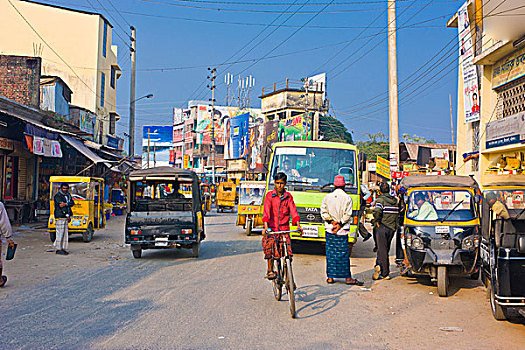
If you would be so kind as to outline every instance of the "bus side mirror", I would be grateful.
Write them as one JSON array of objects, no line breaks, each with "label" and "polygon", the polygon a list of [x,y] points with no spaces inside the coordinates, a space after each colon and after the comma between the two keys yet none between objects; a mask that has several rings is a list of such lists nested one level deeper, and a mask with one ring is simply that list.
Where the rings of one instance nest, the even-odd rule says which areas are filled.
[{"label": "bus side mirror", "polygon": [[481,195],[475,195],[474,198],[475,203],[477,204],[481,203]]},{"label": "bus side mirror", "polygon": [[359,171],[366,171],[366,168],[367,158],[366,154],[361,152],[361,153],[358,154],[358,165]]}]

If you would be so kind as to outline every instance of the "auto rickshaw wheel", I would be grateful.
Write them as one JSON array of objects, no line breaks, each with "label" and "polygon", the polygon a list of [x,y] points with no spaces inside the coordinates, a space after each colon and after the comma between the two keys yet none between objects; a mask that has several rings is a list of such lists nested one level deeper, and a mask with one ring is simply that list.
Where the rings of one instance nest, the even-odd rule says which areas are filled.
[{"label": "auto rickshaw wheel", "polygon": [[93,226],[91,222],[88,226],[88,227],[82,234],[83,242],[89,242],[92,240],[93,234]]},{"label": "auto rickshaw wheel", "polygon": [[52,242],[54,243],[56,239],[56,231],[50,231],[49,233],[49,237],[51,241]]},{"label": "auto rickshaw wheel", "polygon": [[438,266],[437,269],[437,283],[438,295],[441,297],[447,297],[448,295],[449,276],[448,274],[447,267],[445,266]]},{"label": "auto rickshaw wheel", "polygon": [[200,242],[198,242],[193,244],[191,250],[192,248],[192,257],[196,258],[199,257],[200,249]]},{"label": "auto rickshaw wheel", "polygon": [[499,321],[503,321],[507,320],[507,311],[505,307],[503,307],[496,302],[495,294],[492,283],[490,282],[489,281],[490,301],[492,313],[494,318]]},{"label": "auto rickshaw wheel", "polygon": [[140,248],[136,249],[132,249],[132,254],[135,259],[140,259],[142,255],[142,249]]},{"label": "auto rickshaw wheel", "polygon": [[253,224],[253,222],[251,218],[247,218],[246,221],[246,234],[247,236],[251,236],[252,232]]}]

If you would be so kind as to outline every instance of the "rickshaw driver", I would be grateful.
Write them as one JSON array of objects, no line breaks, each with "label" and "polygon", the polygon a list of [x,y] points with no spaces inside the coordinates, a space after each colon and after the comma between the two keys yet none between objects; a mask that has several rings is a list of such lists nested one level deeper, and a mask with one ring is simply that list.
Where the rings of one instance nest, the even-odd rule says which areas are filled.
[{"label": "rickshaw driver", "polygon": [[426,200],[423,194],[419,193],[415,193],[415,201],[418,208],[410,213],[408,216],[409,217],[415,220],[424,221],[433,221],[438,219],[437,213],[433,205]]},{"label": "rickshaw driver", "polygon": [[489,205],[496,216],[497,218],[501,218],[506,220],[510,219],[510,216],[505,204],[498,200],[496,195],[492,192],[489,192],[486,196]]},{"label": "rickshaw driver", "polygon": [[273,231],[286,231],[290,230],[289,223],[292,218],[292,225],[297,225],[297,229],[301,231],[301,226],[299,222],[300,218],[295,205],[292,195],[285,190],[287,179],[287,174],[280,172],[274,176],[274,181],[275,189],[267,193],[265,197],[263,218],[264,226],[262,244],[265,257],[267,261],[267,273],[265,278],[271,280],[277,277],[273,269],[273,258],[279,259],[280,249],[277,249],[278,244],[277,239],[286,239],[288,250],[288,255],[292,256],[290,233],[285,233],[278,236],[270,234]]}]

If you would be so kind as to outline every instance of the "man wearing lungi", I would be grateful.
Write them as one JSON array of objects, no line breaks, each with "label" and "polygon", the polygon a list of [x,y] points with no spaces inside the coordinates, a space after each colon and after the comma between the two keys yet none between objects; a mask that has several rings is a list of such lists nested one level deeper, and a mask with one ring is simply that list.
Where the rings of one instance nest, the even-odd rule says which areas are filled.
[{"label": "man wearing lungi", "polygon": [[[12,233],[12,229],[7,212],[3,203],[0,201],[0,254],[2,249],[2,244],[1,235],[5,238],[11,248],[14,248],[15,243],[11,237]],[[2,275],[2,260],[0,255],[0,287],[4,287],[7,281],[7,276]]]},{"label": "man wearing lungi", "polygon": [[59,190],[54,197],[54,211],[56,231],[56,238],[54,244],[56,250],[56,254],[63,255],[68,255],[67,249],[68,247],[68,225],[73,215],[72,208],[75,204],[69,191],[69,185],[66,183],[62,183]]},{"label": "man wearing lungi", "polygon": [[321,216],[325,223],[326,253],[327,267],[326,265],[327,283],[334,283],[336,278],[345,278],[348,285],[364,285],[362,281],[352,278],[350,267],[349,237],[350,225],[352,219],[353,203],[352,198],[344,191],[346,184],[343,175],[337,175],[334,180],[334,184],[335,190],[323,198],[321,206]]}]

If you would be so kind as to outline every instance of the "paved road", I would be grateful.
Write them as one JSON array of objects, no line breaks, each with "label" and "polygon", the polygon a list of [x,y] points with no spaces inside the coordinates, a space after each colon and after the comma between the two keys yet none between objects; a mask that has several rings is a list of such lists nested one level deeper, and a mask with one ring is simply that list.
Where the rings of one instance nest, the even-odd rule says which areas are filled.
[{"label": "paved road", "polygon": [[[26,233],[18,238],[20,243],[30,241],[32,245],[6,267],[10,277],[10,286],[0,291],[0,336],[2,349],[139,348],[155,349],[172,348],[335,348],[405,349],[486,348],[494,349],[525,348],[525,330],[523,318],[517,318],[512,322],[497,322],[492,318],[483,288],[479,282],[460,279],[452,280],[453,295],[448,298],[438,298],[435,287],[424,280],[408,279],[397,276],[392,280],[372,283],[371,276],[374,261],[371,241],[354,248],[352,264],[355,276],[366,281],[365,288],[347,286],[343,284],[326,285],[324,274],[325,262],[322,252],[309,246],[301,247],[303,254],[296,254],[294,265],[297,284],[298,319],[293,320],[289,317],[287,301],[275,302],[270,283],[263,279],[265,265],[260,247],[260,236],[247,237],[234,226],[235,215],[211,213],[206,219],[208,239],[203,242],[200,259],[192,259],[185,250],[145,251],[142,259],[136,261],[122,244],[122,218],[111,220],[106,231],[96,233],[94,242],[86,244],[75,238],[71,244],[72,255],[63,258],[46,252],[42,233]],[[33,278],[46,272],[37,262],[40,256],[48,264],[58,264],[50,277]],[[463,332],[443,332],[439,327],[459,327]],[[35,283],[20,283],[26,270]],[[30,260],[32,269],[22,266]]]}]

